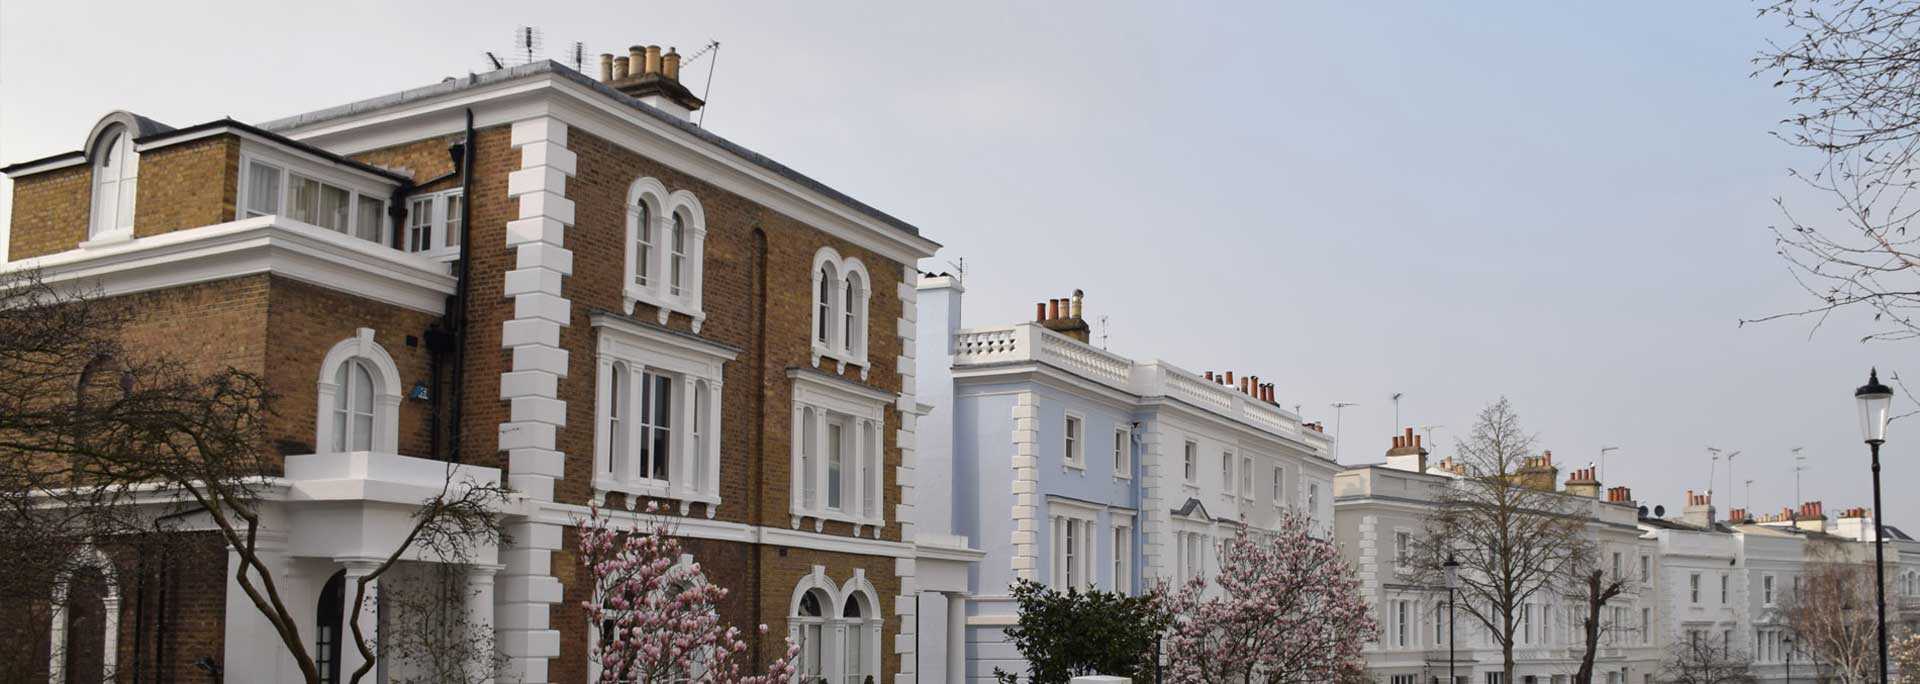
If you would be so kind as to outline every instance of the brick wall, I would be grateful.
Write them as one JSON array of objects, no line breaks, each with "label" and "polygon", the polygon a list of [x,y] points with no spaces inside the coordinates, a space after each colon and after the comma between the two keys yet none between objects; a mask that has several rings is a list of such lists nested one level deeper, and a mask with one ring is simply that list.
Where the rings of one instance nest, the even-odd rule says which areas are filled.
[{"label": "brick wall", "polygon": [[90,165],[80,165],[15,179],[7,259],[16,261],[55,253],[71,249],[87,238],[92,177]]},{"label": "brick wall", "polygon": [[239,139],[232,134],[224,134],[144,152],[139,155],[134,229],[137,238],[232,221],[234,217],[238,189]]},{"label": "brick wall", "polygon": [[270,424],[270,438],[283,455],[314,453],[319,374],[325,355],[336,344],[354,336],[359,327],[374,329],[374,339],[392,358],[401,374],[398,450],[403,456],[434,457],[431,446],[431,402],[405,398],[416,381],[431,384],[431,360],[423,336],[428,327],[439,320],[438,316],[370,300],[286,278],[274,277],[271,282],[265,330],[273,342],[266,350],[265,372],[268,385],[276,395],[276,417]]}]

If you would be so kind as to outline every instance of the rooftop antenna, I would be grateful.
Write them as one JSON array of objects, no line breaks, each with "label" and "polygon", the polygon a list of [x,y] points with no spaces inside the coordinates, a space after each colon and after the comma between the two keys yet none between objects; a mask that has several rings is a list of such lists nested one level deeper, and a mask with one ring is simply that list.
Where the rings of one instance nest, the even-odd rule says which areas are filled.
[{"label": "rooftop antenna", "polygon": [[[682,69],[703,57],[711,55],[709,62],[709,73],[703,88],[701,96],[702,103],[709,102],[712,83],[717,62],[717,53],[720,46],[719,41],[710,39],[706,45],[682,62]],[[699,112],[695,125],[703,127],[704,119],[704,114],[711,108],[703,105]]]},{"label": "rooftop antenna", "polygon": [[530,26],[520,26],[515,29],[514,45],[516,50],[525,54],[526,63],[533,63],[536,54],[542,46],[542,39],[540,30],[536,27]]},{"label": "rooftop antenna", "polygon": [[1600,456],[1599,477],[1602,482],[1606,482],[1604,471],[1606,456],[1609,452],[1620,450],[1618,446],[1605,446],[1600,451]]},{"label": "rooftop antenna", "polygon": [[1755,482],[1752,478],[1745,480],[1745,497],[1744,497],[1748,507],[1751,507],[1751,485]]},{"label": "rooftop antenna", "polygon": [[1340,460],[1339,456],[1341,447],[1341,417],[1344,408],[1355,406],[1359,404],[1352,402],[1333,402],[1328,405],[1336,409],[1336,436],[1335,443],[1336,449],[1335,460],[1337,464]]},{"label": "rooftop antenna", "polygon": [[1734,482],[1734,459],[1743,452],[1736,450],[1726,455],[1729,467],[1728,479],[1729,483],[1730,497],[1732,496],[1732,486]]},{"label": "rooftop antenna", "polygon": [[588,54],[583,42],[576,41],[571,44],[571,48],[569,58],[575,71],[585,73],[584,66]]},{"label": "rooftop antenna", "polygon": [[1099,321],[1101,328],[1101,347],[1103,350],[1108,348],[1109,331],[1108,320],[1108,316],[1103,314],[1099,317]]},{"label": "rooftop antenna", "polygon": [[1711,455],[1710,472],[1707,493],[1709,497],[1711,497],[1715,480],[1715,474],[1717,471],[1717,465],[1722,450],[1710,446],[1706,448]]},{"label": "rooftop antenna", "polygon": [[504,69],[505,66],[501,59],[491,51],[486,51],[485,55],[491,64],[494,70]]},{"label": "rooftop antenna", "polygon": [[1445,425],[1423,425],[1418,427],[1425,435],[1425,441],[1430,446],[1435,444],[1432,437],[1433,430],[1444,429]]},{"label": "rooftop antenna", "polygon": [[1395,392],[1390,398],[1394,407],[1395,422],[1392,430],[1397,433],[1401,430],[1399,403],[1404,393]]},{"label": "rooftop antenna", "polygon": [[960,281],[964,284],[966,274],[965,257],[960,257],[956,260],[950,260],[947,262],[954,270]]},{"label": "rooftop antenna", "polygon": [[1798,506],[1802,501],[1801,496],[1800,473],[1807,468],[1803,465],[1805,457],[1800,455],[1804,447],[1797,446],[1790,449],[1795,461],[1794,469],[1795,497],[1793,509],[1797,510]]}]

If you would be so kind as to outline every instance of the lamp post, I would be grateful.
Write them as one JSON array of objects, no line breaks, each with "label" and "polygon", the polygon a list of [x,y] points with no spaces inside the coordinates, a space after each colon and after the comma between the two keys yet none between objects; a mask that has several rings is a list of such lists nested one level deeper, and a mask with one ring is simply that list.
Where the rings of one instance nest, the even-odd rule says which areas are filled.
[{"label": "lamp post", "polygon": [[1455,674],[1455,614],[1455,596],[1459,580],[1458,575],[1459,563],[1450,555],[1448,559],[1443,565],[1445,581],[1449,594],[1448,606],[1449,684],[1457,684],[1457,678]]},{"label": "lamp post", "polygon": [[1881,520],[1883,513],[1881,501],[1879,450],[1885,439],[1893,393],[1891,389],[1878,381],[1876,369],[1870,371],[1869,382],[1857,389],[1855,395],[1860,411],[1863,440],[1870,446],[1874,505],[1873,515],[1875,526],[1875,567],[1879,658],[1878,662],[1879,682],[1887,682],[1888,667],[1884,588],[1884,532]]},{"label": "lamp post", "polygon": [[1787,684],[1792,684],[1793,643],[1792,637],[1782,637],[1783,645],[1786,651],[1786,676]]}]

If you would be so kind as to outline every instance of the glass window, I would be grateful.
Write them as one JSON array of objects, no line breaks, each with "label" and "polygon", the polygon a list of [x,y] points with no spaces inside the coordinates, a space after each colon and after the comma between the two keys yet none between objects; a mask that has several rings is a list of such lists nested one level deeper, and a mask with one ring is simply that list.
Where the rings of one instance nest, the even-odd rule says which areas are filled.
[{"label": "glass window", "polygon": [[1252,459],[1243,457],[1241,461],[1239,474],[1240,478],[1240,496],[1251,499],[1253,495],[1252,469],[1253,465]]},{"label": "glass window", "polygon": [[432,197],[422,197],[411,200],[407,219],[408,225],[406,241],[406,249],[410,252],[425,252],[434,248],[433,232],[434,218],[434,202]]},{"label": "glass window", "polygon": [[277,167],[257,161],[250,161],[247,170],[247,194],[243,202],[244,208],[243,217],[248,218],[260,216],[278,214],[280,209],[282,171]]},{"label": "glass window", "polygon": [[1131,588],[1130,566],[1131,558],[1131,544],[1130,527],[1117,525],[1113,529],[1113,571],[1112,578],[1114,591],[1124,594],[1129,593]]},{"label": "glass window", "polygon": [[1197,443],[1193,441],[1186,441],[1184,448],[1184,479],[1190,483],[1195,481],[1197,477]]},{"label": "glass window", "polygon": [[1700,591],[1701,577],[1698,573],[1690,574],[1689,582],[1690,584],[1690,602],[1696,604],[1700,603]]},{"label": "glass window", "polygon": [[1233,483],[1233,476],[1234,458],[1231,452],[1223,452],[1222,457],[1222,481],[1221,479],[1222,492],[1231,497],[1234,488]]},{"label": "glass window", "polygon": [[824,345],[831,346],[830,337],[833,301],[833,290],[837,281],[830,266],[823,266],[817,275],[818,285],[816,341]]},{"label": "glass window", "polygon": [[123,126],[116,125],[108,129],[101,137],[102,142],[95,152],[90,237],[132,228],[136,188],[136,166],[131,137]]},{"label": "glass window", "polygon": [[806,508],[811,509],[816,506],[817,496],[817,487],[815,473],[817,454],[817,432],[814,408],[807,408],[802,411],[802,430],[800,478],[802,483],[803,501]]},{"label": "glass window", "polygon": [[374,381],[365,362],[357,358],[341,364],[334,380],[338,388],[335,397],[334,442],[332,451],[370,451],[372,443]]},{"label": "glass window", "polygon": [[842,311],[844,323],[843,337],[848,353],[857,353],[862,330],[858,320],[860,292],[862,284],[857,273],[849,273],[846,285],[843,289]]},{"label": "glass window", "polygon": [[384,243],[383,236],[385,232],[385,202],[361,194],[356,201],[355,235],[360,238],[378,243]]},{"label": "glass window", "polygon": [[687,243],[686,227],[683,214],[675,213],[672,217],[670,252],[670,266],[669,279],[671,294],[677,296],[682,294]]},{"label": "glass window", "polygon": [[836,421],[827,423],[827,443],[826,447],[827,469],[827,508],[834,510],[840,510],[842,506],[842,484],[841,486],[844,441],[842,425]]},{"label": "glass window", "polygon": [[607,469],[609,473],[618,476],[624,475],[627,450],[627,385],[628,367],[623,363],[617,363],[613,365],[609,379],[609,415],[607,428],[608,440]]},{"label": "glass window", "polygon": [[673,393],[673,379],[667,375],[649,372],[642,374],[640,413],[640,459],[641,477],[661,481],[668,480],[671,455],[671,417],[674,400]]},{"label": "glass window", "polygon": [[1284,469],[1276,466],[1273,470],[1272,485],[1272,499],[1276,505],[1280,505],[1284,503],[1283,483],[1284,481]]},{"label": "glass window", "polygon": [[1113,453],[1115,474],[1119,477],[1131,477],[1130,440],[1130,434],[1128,430],[1122,429],[1116,429],[1114,435]]},{"label": "glass window", "polygon": [[461,243],[464,224],[464,195],[457,192],[445,196],[444,242],[447,247],[458,247]]},{"label": "glass window", "polygon": [[636,240],[634,256],[635,270],[634,282],[638,285],[644,287],[650,284],[651,272],[651,265],[653,257],[653,222],[649,205],[644,199],[637,203],[637,217]]},{"label": "glass window", "polygon": [[1064,435],[1064,458],[1069,465],[1081,465],[1082,461],[1080,449],[1081,435],[1081,418],[1067,415],[1063,431]]}]

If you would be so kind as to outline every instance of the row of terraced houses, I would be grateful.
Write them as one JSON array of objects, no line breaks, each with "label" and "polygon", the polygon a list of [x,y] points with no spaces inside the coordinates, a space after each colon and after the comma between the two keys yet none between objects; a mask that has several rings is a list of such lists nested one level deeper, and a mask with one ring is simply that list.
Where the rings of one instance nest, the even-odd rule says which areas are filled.
[{"label": "row of terraced houses", "polygon": [[[505,662],[501,682],[594,682],[593,629],[577,606],[595,598],[572,549],[574,524],[595,504],[624,524],[660,503],[711,580],[733,590],[721,611],[734,624],[771,626],[751,647],[756,663],[776,657],[782,637],[802,643],[801,674],[839,684],[992,681],[994,668],[1021,668],[1003,630],[1018,618],[1007,588],[1018,579],[1130,592],[1218,570],[1214,551],[1243,524],[1261,528],[1298,509],[1344,545],[1383,628],[1368,657],[1382,684],[1439,683],[1448,665],[1435,588],[1404,581],[1399,559],[1453,472],[1403,434],[1383,465],[1341,467],[1326,432],[1284,405],[1272,379],[1130,359],[1090,344],[1082,294],[1042,301],[1033,320],[980,328],[962,325],[962,279],[918,270],[940,245],[917,227],[690,122],[703,103],[679,81],[679,55],[639,46],[626,56],[603,56],[598,78],[541,61],[262,123],[220,119],[177,128],[123,110],[101,117],[72,152],[6,166],[14,191],[7,266],[141,312],[126,332],[130,346],[260,375],[277,395],[265,556],[329,683],[361,662],[341,641],[342,616],[359,609],[373,628],[394,623],[385,598],[350,606],[344,591],[395,547],[415,505],[443,483],[450,462],[460,478],[510,485],[505,542],[459,564],[469,611]],[[1562,491],[1588,500],[1594,541],[1644,581],[1618,609],[1600,661],[1608,683],[1653,681],[1661,645],[1686,632],[1715,635],[1775,662],[1779,597],[1808,538],[1871,541],[1860,510],[1832,525],[1716,520],[1706,499],[1673,520],[1651,515],[1582,469]],[[206,552],[157,572],[100,539],[101,590],[52,598],[36,682],[279,682],[299,679],[294,661],[234,581],[220,538],[187,520],[172,532]],[[1529,616],[1522,679],[1563,683],[1578,657],[1567,605],[1544,600]],[[1497,650],[1464,629],[1453,662],[1464,681],[1499,683]],[[1892,541],[1905,584],[1901,615],[1920,597],[1920,548],[1903,535]],[[404,665],[381,658],[376,680],[405,679]],[[1544,488],[1558,486],[1550,455],[1538,464]],[[404,565],[417,571],[440,561],[419,553]]]}]

